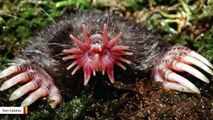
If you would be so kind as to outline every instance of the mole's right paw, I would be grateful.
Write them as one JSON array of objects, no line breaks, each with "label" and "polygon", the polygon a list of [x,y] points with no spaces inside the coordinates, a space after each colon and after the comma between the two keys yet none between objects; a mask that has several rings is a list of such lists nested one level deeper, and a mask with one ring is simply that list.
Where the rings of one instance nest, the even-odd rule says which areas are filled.
[{"label": "mole's right paw", "polygon": [[183,72],[187,72],[197,78],[203,81],[204,82],[208,83],[210,82],[208,78],[201,72],[192,66],[194,65],[213,76],[213,66],[209,61],[199,54],[194,51],[193,51],[186,47],[179,45],[175,45],[168,51],[162,57],[155,66],[153,70],[153,76],[154,80],[158,82],[162,82],[165,89],[171,89],[184,92],[200,93],[200,90],[190,81],[186,78],[178,74],[178,73]]},{"label": "mole's right paw", "polygon": [[50,104],[52,108],[56,107],[61,101],[62,100],[58,89],[54,84],[54,82],[51,76],[43,69],[36,64],[34,63],[31,63],[27,64],[20,64],[11,66],[0,73],[0,81],[3,81],[3,78],[6,79],[10,77],[10,79],[6,80],[2,85],[0,88],[0,92],[1,91],[5,90],[19,83],[27,83],[20,87],[12,93],[9,99],[11,101],[13,101],[21,97],[27,93],[31,92],[27,98],[23,101],[21,106],[27,106],[31,104],[40,98],[45,98],[45,96],[48,100],[52,101]]}]

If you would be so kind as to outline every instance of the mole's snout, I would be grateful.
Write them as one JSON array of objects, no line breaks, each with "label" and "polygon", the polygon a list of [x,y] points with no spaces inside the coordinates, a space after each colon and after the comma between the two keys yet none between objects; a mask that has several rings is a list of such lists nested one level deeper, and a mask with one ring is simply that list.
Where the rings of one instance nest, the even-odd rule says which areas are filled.
[{"label": "mole's snout", "polygon": [[83,25],[83,31],[85,42],[85,43],[82,42],[76,38],[71,34],[70,36],[73,40],[78,46],[80,48],[65,49],[63,52],[67,53],[72,55],[65,57],[63,57],[63,60],[74,60],[67,68],[68,70],[72,68],[74,68],[73,72],[72,70],[72,75],[74,75],[78,69],[83,68],[84,74],[84,85],[87,85],[91,76],[91,74],[96,75],[96,72],[101,72],[104,76],[105,72],[106,72],[111,82],[114,83],[114,64],[117,65],[125,70],[127,68],[122,63],[126,63],[130,64],[131,62],[121,56],[128,55],[133,55],[131,54],[133,53],[124,51],[129,49],[129,47],[127,46],[116,46],[116,44],[120,38],[122,34],[122,32],[119,33],[116,37],[111,40],[108,40],[107,33],[107,26],[108,25],[104,24],[103,35],[97,34],[91,35],[91,37],[89,37],[87,30],[85,25]]}]

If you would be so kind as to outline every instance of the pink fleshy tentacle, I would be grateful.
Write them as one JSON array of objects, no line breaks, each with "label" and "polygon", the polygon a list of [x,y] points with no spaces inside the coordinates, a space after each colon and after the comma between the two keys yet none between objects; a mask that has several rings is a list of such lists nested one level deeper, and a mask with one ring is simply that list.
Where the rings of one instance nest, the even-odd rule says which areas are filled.
[{"label": "pink fleshy tentacle", "polygon": [[120,67],[124,70],[126,70],[126,68],[121,62],[117,61],[115,61],[115,64]]},{"label": "pink fleshy tentacle", "polygon": [[127,46],[116,46],[112,48],[111,47],[111,51],[119,51],[128,50],[130,48]]},{"label": "pink fleshy tentacle", "polygon": [[106,69],[106,70],[108,77],[109,78],[111,83],[114,83],[115,79],[114,81],[114,64],[108,64],[108,65]]},{"label": "pink fleshy tentacle", "polygon": [[[84,55],[81,55],[72,62],[72,64],[69,65],[67,68],[68,71],[69,69],[73,68],[75,66],[74,70],[73,70],[72,75],[74,75],[77,70],[80,69],[82,66],[85,66],[85,61],[87,61],[88,62],[87,59],[89,58],[85,54]],[[70,57],[68,56],[68,57]],[[77,68],[79,68],[77,69]],[[64,57],[65,58],[65,57]],[[74,72],[75,71],[75,72]]]},{"label": "pink fleshy tentacle", "polygon": [[85,52],[80,49],[72,48],[74,49],[64,49],[63,51],[64,53],[77,54],[81,54]]},{"label": "pink fleshy tentacle", "polygon": [[61,59],[65,60],[69,60],[76,59],[82,57],[82,55],[72,55],[64,57]]},{"label": "pink fleshy tentacle", "polygon": [[111,40],[110,40],[108,44],[108,48],[111,48],[115,46],[115,45],[118,41],[122,35],[124,33],[120,32],[118,35]]},{"label": "pink fleshy tentacle", "polygon": [[109,42],[107,35],[107,26],[108,25],[104,24],[103,35],[103,47],[104,47],[108,46],[108,42]]},{"label": "pink fleshy tentacle", "polygon": [[90,79],[92,73],[91,69],[88,65],[83,67],[84,75],[84,86],[86,86]]},{"label": "pink fleshy tentacle", "polygon": [[71,74],[74,75],[82,66],[81,65],[77,65],[74,69]]},{"label": "pink fleshy tentacle", "polygon": [[83,29],[83,32],[85,41],[85,45],[88,47],[90,47],[91,41],[90,43],[90,38],[87,30],[85,24],[82,25]]},{"label": "pink fleshy tentacle", "polygon": [[76,38],[71,34],[70,33],[70,38],[72,38],[74,42],[78,45],[79,48],[85,51],[87,50],[87,49],[84,43],[80,41],[80,40]]},{"label": "pink fleshy tentacle", "polygon": [[112,55],[112,58],[116,60],[117,61],[121,61],[128,64],[132,64],[130,63],[132,62],[124,58],[119,55]]}]

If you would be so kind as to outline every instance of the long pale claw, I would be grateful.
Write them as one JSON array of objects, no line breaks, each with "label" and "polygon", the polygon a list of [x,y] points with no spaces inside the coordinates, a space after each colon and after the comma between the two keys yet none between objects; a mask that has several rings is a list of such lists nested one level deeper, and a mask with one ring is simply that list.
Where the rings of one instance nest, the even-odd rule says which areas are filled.
[{"label": "long pale claw", "polygon": [[62,99],[62,98],[59,91],[58,92],[58,88],[54,86],[53,85],[50,89],[50,93],[49,93],[48,97],[47,97],[50,102],[50,106],[53,108],[54,108],[61,103]]},{"label": "long pale claw", "polygon": [[185,71],[196,77],[201,80],[207,83],[209,83],[209,81],[207,77],[199,71],[198,70],[194,68],[189,65],[185,64],[186,63],[176,62],[174,59],[173,62],[174,60],[173,64],[174,63],[172,67],[174,70],[183,71]]},{"label": "long pale claw", "polygon": [[1,72],[1,76],[0,77],[3,78],[8,76],[12,76],[11,77],[10,79],[5,81],[1,87],[0,90],[2,91],[7,89],[19,83],[25,83],[24,85],[20,87],[12,93],[9,99],[11,101],[13,101],[20,98],[21,97],[26,94],[32,92],[27,98],[23,101],[21,106],[27,106],[33,103],[40,98],[42,98],[46,97],[48,99],[47,100],[51,101],[50,104],[52,108],[56,107],[57,105],[61,103],[62,99],[60,95],[60,93],[57,87],[55,86],[54,81],[50,75],[43,69],[36,64],[34,63],[26,63],[28,64],[16,65],[12,66],[8,68]]},{"label": "long pale claw", "polygon": [[31,91],[33,91],[39,88],[41,85],[42,80],[40,79],[36,79],[38,80],[32,80],[32,81],[27,83],[16,90],[12,93],[9,99],[11,101],[13,101],[21,97],[27,93]]},{"label": "long pale claw", "polygon": [[[183,92],[188,92],[195,93],[195,91],[191,90],[188,88],[182,85],[177,81],[179,80],[171,79],[171,81],[169,81],[169,78],[171,78],[171,73],[169,77],[168,74],[169,73],[173,72],[172,71],[167,69],[166,70],[164,65],[159,65],[161,66],[157,66],[159,67],[158,70],[154,71],[155,73],[153,77],[154,77],[155,81],[160,82],[162,82],[164,88],[167,89],[171,89]],[[184,77],[182,80],[182,82],[184,78],[185,79]],[[167,73],[167,75],[164,74]],[[188,79],[187,81],[189,82]],[[177,82],[174,82],[175,81]]]},{"label": "long pale claw", "polygon": [[169,73],[165,75],[165,78],[169,81],[173,81],[178,83],[182,86],[189,89],[189,90],[193,91],[197,93],[200,93],[200,90],[193,84],[188,80],[185,78],[173,72],[169,72]]},{"label": "long pale claw", "polygon": [[21,73],[15,76],[3,83],[0,89],[0,91],[6,90],[7,89],[21,82],[27,82],[31,80],[33,76],[33,74],[36,72],[32,71],[28,71],[30,72]]},{"label": "long pale claw", "polygon": [[193,64],[202,69],[208,73],[212,75],[213,75],[213,71],[205,64],[197,59],[194,58],[189,56],[185,56],[183,59],[183,62],[185,62],[189,64]]},{"label": "long pale claw", "polygon": [[[163,83],[164,88],[167,89],[172,89],[178,91],[184,92],[195,93],[195,91],[193,91],[184,86],[183,86],[178,83],[171,82],[165,81]],[[196,92],[199,93],[201,92]]]},{"label": "long pale claw", "polygon": [[167,52],[164,55],[155,66],[153,70],[153,74],[152,74],[155,81],[162,82],[165,89],[173,89],[178,91],[187,92],[200,93],[200,91],[193,83],[188,80],[174,72],[187,72],[192,75],[203,81],[207,83],[209,83],[209,79],[202,73],[198,70],[191,66],[189,65],[194,65],[202,69],[211,75],[213,75],[213,70],[212,72],[213,67],[211,63],[203,57],[197,53],[183,46],[177,45],[178,46],[174,46]]},{"label": "long pale claw", "polygon": [[10,67],[4,70],[0,73],[0,79],[8,76],[14,73],[17,73],[18,71],[18,67],[16,66],[10,66]]},{"label": "long pale claw", "polygon": [[54,108],[62,102],[62,100],[61,95],[56,95],[54,96],[49,98],[51,108]]},{"label": "long pale claw", "polygon": [[213,69],[213,65],[205,58],[201,55],[195,52],[196,51],[192,51],[188,54],[191,56],[199,60],[207,65]]},{"label": "long pale claw", "polygon": [[49,93],[49,86],[44,86],[38,89],[32,93],[22,102],[21,106],[28,106],[32,104],[34,102],[40,98],[42,98],[48,95]]}]

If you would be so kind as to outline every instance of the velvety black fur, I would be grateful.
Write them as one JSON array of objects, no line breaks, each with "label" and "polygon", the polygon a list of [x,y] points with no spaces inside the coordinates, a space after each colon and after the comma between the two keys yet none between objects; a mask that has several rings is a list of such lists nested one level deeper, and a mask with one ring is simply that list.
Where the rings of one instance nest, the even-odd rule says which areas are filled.
[{"label": "velvety black fur", "polygon": [[[134,54],[131,56],[124,56],[133,63],[129,66],[126,67],[129,68],[125,71],[120,68],[116,67],[115,70],[115,80],[119,79],[123,76],[128,76],[128,74],[131,76],[147,76],[141,73],[150,71],[153,66],[159,58],[170,46],[166,43],[154,35],[140,24],[130,21],[124,19],[116,15],[100,12],[83,11],[79,13],[74,14],[66,15],[52,23],[38,34],[38,35],[31,39],[29,45],[21,51],[19,55],[17,55],[16,62],[35,62],[45,69],[53,78],[58,85],[65,84],[68,86],[72,87],[71,83],[66,82],[69,81],[81,81],[81,84],[83,84],[83,72],[79,71],[73,76],[71,75],[71,71],[67,71],[66,68],[72,61],[62,61],[62,57],[66,56],[62,52],[63,49],[76,47],[72,40],[69,36],[69,34],[73,34],[77,38],[84,41],[82,30],[82,24],[85,24],[87,28],[90,35],[96,33],[102,33],[105,22],[108,27],[108,36],[110,39],[115,37],[119,32],[124,32],[121,38],[117,44],[119,45],[130,46],[130,51]],[[98,77],[91,77],[94,79]]]}]

